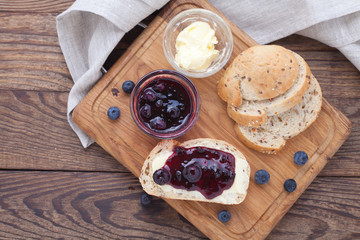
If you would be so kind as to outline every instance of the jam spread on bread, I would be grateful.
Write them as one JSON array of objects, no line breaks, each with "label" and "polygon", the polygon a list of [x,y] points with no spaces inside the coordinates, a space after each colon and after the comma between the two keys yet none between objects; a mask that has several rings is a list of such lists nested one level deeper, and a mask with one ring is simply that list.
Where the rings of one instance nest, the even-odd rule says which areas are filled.
[{"label": "jam spread on bread", "polygon": [[150,129],[154,131],[166,133],[167,132],[171,132],[179,129],[187,123],[192,109],[190,102],[190,95],[184,86],[177,81],[170,78],[160,78],[152,81],[142,89],[139,95],[139,100],[137,106],[137,110],[139,113],[141,121]]},{"label": "jam spread on bread", "polygon": [[155,171],[153,175],[153,178],[156,183],[160,185],[168,184],[178,189],[185,189],[189,191],[198,190],[206,199],[211,199],[222,194],[224,190],[228,189],[232,186],[235,176],[235,157],[230,153],[215,149],[204,147],[199,147],[187,148],[176,146],[172,155],[167,159],[165,164],[162,168]]}]

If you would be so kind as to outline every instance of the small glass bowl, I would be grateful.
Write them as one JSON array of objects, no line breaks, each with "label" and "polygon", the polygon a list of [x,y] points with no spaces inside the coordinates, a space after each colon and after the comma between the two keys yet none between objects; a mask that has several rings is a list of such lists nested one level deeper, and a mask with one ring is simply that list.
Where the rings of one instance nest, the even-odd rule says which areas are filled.
[{"label": "small glass bowl", "polygon": [[[184,134],[192,128],[198,118],[200,111],[201,105],[200,100],[200,96],[195,86],[192,81],[182,74],[178,72],[171,70],[157,70],[147,74],[140,79],[135,86],[131,94],[130,99],[130,111],[133,119],[138,127],[147,134],[153,137],[161,139],[170,139],[178,137]],[[142,120],[139,109],[140,94],[144,88],[146,88],[152,81],[160,79],[166,81],[166,79],[171,79],[171,81],[175,81],[184,87],[189,96],[190,102],[188,107],[190,108],[190,112],[185,123],[184,123],[178,128],[174,130],[154,130],[148,127],[148,125],[144,122]]]},{"label": "small glass bowl", "polygon": [[[184,11],[175,16],[168,24],[163,35],[163,50],[168,61],[172,67],[181,73],[189,77],[200,78],[206,77],[214,74],[217,72],[226,64],[230,57],[233,49],[233,38],[231,30],[226,22],[218,15],[210,11],[203,9],[197,8]],[[176,50],[175,45],[178,34],[185,28],[191,24],[198,21],[207,22],[215,32],[218,42],[215,46],[215,49],[219,50],[219,55],[211,64],[207,69],[201,71],[185,70],[177,64],[175,60]]]}]

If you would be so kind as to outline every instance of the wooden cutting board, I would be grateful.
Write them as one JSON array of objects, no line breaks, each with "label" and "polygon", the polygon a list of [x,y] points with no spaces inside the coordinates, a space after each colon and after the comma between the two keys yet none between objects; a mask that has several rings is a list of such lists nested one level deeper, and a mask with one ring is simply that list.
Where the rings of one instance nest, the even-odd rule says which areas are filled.
[{"label": "wooden cutting board", "polygon": [[[234,123],[228,116],[226,112],[226,104],[217,96],[216,83],[235,56],[247,48],[258,44],[239,29],[206,1],[186,0],[179,0],[170,2],[102,79],[91,90],[73,112],[73,118],[79,127],[122,164],[138,177],[144,160],[151,150],[160,141],[143,133],[133,122],[129,109],[129,95],[124,93],[121,89],[122,83],[127,80],[137,81],[145,74],[157,69],[171,69],[163,53],[162,46],[162,38],[163,32],[169,20],[181,11],[192,8],[205,8],[217,13],[229,23],[234,36],[234,48],[232,56],[228,64],[223,69],[213,76],[202,79],[192,79],[200,93],[202,106],[199,118],[195,126],[186,134],[177,140],[181,141],[203,137],[221,139],[233,144],[245,155],[251,167],[251,178],[247,197],[241,205],[228,206],[217,204],[164,199],[175,209],[207,236],[212,239],[264,239],[317,175],[346,139],[351,131],[351,123],[347,118],[324,99],[322,110],[316,122],[303,133],[287,142],[285,148],[277,155],[266,155],[249,149],[238,140],[234,131]],[[254,183],[254,173],[259,169],[265,169],[271,174],[271,180],[266,184],[261,186]],[[309,156],[309,160],[307,164],[301,167],[294,164],[292,155],[299,150],[305,151]],[[283,188],[283,182],[290,177],[297,181],[298,187],[294,193],[288,193]],[[120,107],[121,117],[115,121],[109,120],[107,116],[107,109],[112,106]],[[217,213],[225,209],[231,212],[231,221],[222,224],[217,218]],[[119,93],[115,95],[114,89],[118,89]]]}]

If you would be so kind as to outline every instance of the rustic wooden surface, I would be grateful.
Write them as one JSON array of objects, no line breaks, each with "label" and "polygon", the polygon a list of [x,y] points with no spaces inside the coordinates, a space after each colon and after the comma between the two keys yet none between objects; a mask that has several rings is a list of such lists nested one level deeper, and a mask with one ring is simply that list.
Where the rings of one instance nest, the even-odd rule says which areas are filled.
[{"label": "rustic wooden surface", "polygon": [[[348,119],[324,100],[321,112],[315,123],[305,132],[293,139],[289,140],[284,149],[276,156],[268,155],[253,151],[241,143],[234,132],[234,123],[228,116],[226,112],[226,103],[219,98],[216,89],[219,78],[224,74],[225,70],[221,69],[218,73],[204,79],[192,79],[198,90],[201,98],[201,112],[195,126],[186,134],[176,139],[181,142],[200,137],[220,139],[230,143],[243,153],[247,159],[251,169],[249,190],[244,202],[239,205],[228,206],[190,201],[183,201],[167,199],[164,200],[201,231],[206,236],[212,239],[264,239],[326,164],[328,157],[334,154],[347,138],[350,132],[350,124]],[[204,8],[216,12],[215,8],[204,1],[190,0],[177,0],[170,3],[159,14],[129,48],[127,52],[123,55],[92,89],[75,109],[72,114],[74,121],[78,126],[133,174],[138,177],[144,162],[149,153],[159,141],[141,132],[132,120],[129,108],[129,95],[121,91],[115,97],[112,92],[113,88],[121,89],[122,83],[129,79],[136,81],[153,69],[171,68],[164,55],[157,53],[162,52],[163,33],[167,23],[176,15],[182,11],[193,8]],[[234,48],[230,60],[224,67],[228,67],[235,57],[249,47],[258,44],[223,16],[233,32]],[[266,168],[273,179],[265,187],[254,183],[253,177],[256,170]],[[309,157],[309,162],[301,168],[295,166],[292,159],[293,154],[299,150],[305,150]],[[283,189],[283,182],[288,178],[294,178],[298,184],[296,192],[289,194]],[[111,106],[118,106],[121,112],[120,120],[114,121],[108,119],[106,112]],[[232,214],[231,221],[225,224],[218,221],[217,214],[225,208]]]},{"label": "rustic wooden surface", "polygon": [[[66,101],[72,82],[57,41],[55,22],[55,16],[67,8],[73,2],[64,0],[46,1],[2,1],[0,3],[0,184],[0,238],[10,239],[55,238],[97,239],[114,238],[124,239],[129,238],[196,239],[206,238],[199,231],[183,219],[162,200],[156,199],[150,208],[142,208],[139,203],[141,188],[136,179],[123,167],[96,144],[87,149],[82,149],[78,140],[66,122]],[[360,143],[360,73],[339,51],[307,38],[293,35],[275,43],[298,52],[306,59],[322,87],[324,97],[347,116],[353,122],[353,128],[349,138],[330,161],[324,169],[268,237],[268,239],[312,239],[316,238],[329,239],[353,239],[360,238],[360,198],[359,193],[360,187],[359,161]],[[129,46],[130,42],[119,44],[120,50]]]}]

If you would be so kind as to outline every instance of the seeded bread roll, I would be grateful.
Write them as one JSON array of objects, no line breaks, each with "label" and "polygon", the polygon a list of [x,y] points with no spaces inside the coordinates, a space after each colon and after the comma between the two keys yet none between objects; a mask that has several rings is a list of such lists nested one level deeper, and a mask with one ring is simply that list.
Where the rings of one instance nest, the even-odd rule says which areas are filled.
[{"label": "seeded bread roll", "polygon": [[267,100],[255,101],[251,101],[243,100],[241,105],[239,107],[235,107],[228,103],[228,114],[233,120],[242,125],[247,126],[259,127],[267,121],[267,117],[279,114],[288,110],[300,102],[305,92],[309,89],[311,78],[310,79],[311,73],[310,69],[304,59],[299,55],[293,52],[293,54],[297,60],[299,64],[299,70],[298,75],[292,87],[290,88],[284,93],[272,99]]},{"label": "seeded bread roll", "polygon": [[240,139],[249,147],[261,152],[271,154],[276,154],[283,148],[287,140],[297,135],[302,132],[312,124],[316,120],[321,109],[322,101],[322,94],[320,86],[318,82],[314,76],[311,76],[312,79],[308,90],[304,95],[299,103],[289,110],[277,115],[271,116],[265,124],[258,128],[252,127],[248,127],[237,124],[235,126],[235,130]]},{"label": "seeded bread roll", "polygon": [[218,93],[220,97],[231,105],[237,107],[241,105],[243,99],[248,100],[263,100],[273,98],[286,92],[294,83],[298,75],[299,69],[299,64],[292,52],[280,46],[274,45],[258,45],[250,48],[241,53],[233,62],[220,80],[218,86]]},{"label": "seeded bread roll", "polygon": [[[150,153],[143,165],[139,179],[144,191],[151,195],[161,197],[174,199],[191,200],[227,204],[239,204],[244,200],[247,193],[247,189],[249,184],[250,168],[248,163],[242,153],[233,146],[224,141],[206,138],[199,138],[180,143],[174,140],[162,140]],[[211,199],[207,199],[198,191],[190,191],[175,188],[168,184],[160,185],[154,182],[153,177],[154,172],[164,166],[167,159],[173,154],[174,146],[179,146],[187,148],[198,147],[205,147],[223,151],[232,154],[235,158],[235,176],[234,181],[231,187],[223,191],[222,194]]]},{"label": "seeded bread roll", "polygon": [[280,46],[274,45],[267,45],[263,46],[259,45],[250,48],[244,51],[240,56],[238,64],[238,69],[240,76],[240,88],[243,100],[251,100],[255,101],[268,99],[276,97],[286,92],[291,87],[292,87],[298,75],[299,69],[299,64],[292,52]]}]

